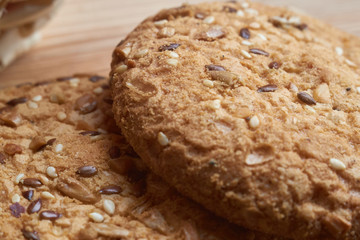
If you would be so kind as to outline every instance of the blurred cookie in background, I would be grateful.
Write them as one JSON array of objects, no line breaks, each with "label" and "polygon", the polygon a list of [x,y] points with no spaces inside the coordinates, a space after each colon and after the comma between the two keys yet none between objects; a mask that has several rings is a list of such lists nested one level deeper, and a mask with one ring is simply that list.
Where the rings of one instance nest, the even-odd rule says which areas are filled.
[{"label": "blurred cookie in background", "polygon": [[41,34],[39,31],[51,18],[59,7],[62,1],[60,0],[0,0],[0,71],[4,69],[8,65],[15,59],[23,53],[27,51],[36,43],[41,39]]}]

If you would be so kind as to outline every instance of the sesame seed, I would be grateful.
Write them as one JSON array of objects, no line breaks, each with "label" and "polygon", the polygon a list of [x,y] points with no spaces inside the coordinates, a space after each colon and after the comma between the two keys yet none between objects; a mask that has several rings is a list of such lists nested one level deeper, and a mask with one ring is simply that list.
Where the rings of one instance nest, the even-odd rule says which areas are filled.
[{"label": "sesame seed", "polygon": [[246,51],[244,50],[241,50],[241,53],[245,58],[250,59],[253,57]]},{"label": "sesame seed", "polygon": [[14,194],[12,197],[11,202],[12,200],[12,203],[20,202],[20,196],[18,194]]},{"label": "sesame seed", "polygon": [[61,121],[65,120],[67,116],[64,112],[60,112],[58,113],[57,114],[57,119]]},{"label": "sesame seed", "polygon": [[78,87],[78,85],[80,81],[81,80],[77,78],[73,78],[69,80],[70,86],[74,87]]},{"label": "sesame seed", "polygon": [[342,48],[341,47],[337,47],[336,46],[335,51],[339,56],[342,56],[344,52]]},{"label": "sesame seed", "polygon": [[178,65],[178,60],[176,59],[170,58],[172,59],[167,59],[166,62],[167,64],[175,67]]},{"label": "sesame seed", "polygon": [[104,218],[102,215],[96,212],[91,212],[93,213],[89,213],[88,217],[89,215],[89,219],[90,218],[95,222],[99,222],[97,223],[103,222]]},{"label": "sesame seed", "polygon": [[259,23],[255,22],[252,23],[251,24],[250,22],[249,27],[255,29],[259,29],[261,26]]},{"label": "sesame seed", "polygon": [[136,54],[135,52],[134,58],[141,58],[147,55],[149,51],[148,49],[143,49],[139,50]]},{"label": "sesame seed", "polygon": [[49,183],[49,179],[44,175],[40,175],[39,178],[40,178],[40,182],[43,184],[47,185]]},{"label": "sesame seed", "polygon": [[118,66],[115,70],[115,72],[119,73],[120,74],[124,73],[128,68],[128,66],[126,65],[122,65]]},{"label": "sesame seed", "polygon": [[305,104],[304,108],[313,113],[316,113],[316,111],[313,107],[306,105]]},{"label": "sesame seed", "polygon": [[105,199],[103,203],[103,207],[105,211],[106,212],[110,215],[113,215],[115,212],[115,204],[112,200],[106,199]]},{"label": "sesame seed", "polygon": [[353,62],[348,59],[345,59],[346,64],[347,64],[352,67],[356,67],[357,65]]},{"label": "sesame seed", "polygon": [[166,55],[171,58],[179,58],[179,56],[176,52],[170,51],[165,51],[165,55]]},{"label": "sesame seed", "polygon": [[237,16],[244,17],[244,12],[242,10],[238,10],[236,14]]},{"label": "sesame seed", "polygon": [[167,23],[168,23],[168,20],[164,19],[163,20],[155,21],[154,24],[156,26],[162,26]]},{"label": "sesame seed", "polygon": [[287,21],[288,24],[295,25],[301,25],[301,20],[300,18],[296,16],[291,16],[293,17],[290,17]]},{"label": "sesame seed", "polygon": [[45,199],[55,199],[55,196],[49,192],[47,191],[45,191],[41,193],[41,197]]},{"label": "sesame seed", "polygon": [[297,86],[295,84],[291,83],[290,84],[290,90],[292,90],[294,92],[298,92],[299,91]]},{"label": "sesame seed", "polygon": [[243,40],[241,44],[246,46],[250,46],[254,44],[249,41],[245,40]]},{"label": "sesame seed", "polygon": [[215,21],[215,17],[211,16],[206,17],[203,21],[203,22],[207,24],[211,24]]},{"label": "sesame seed", "polygon": [[102,93],[103,93],[104,89],[102,87],[98,87],[94,89],[93,92],[98,95]]},{"label": "sesame seed", "polygon": [[16,183],[14,184],[18,184],[23,182],[23,178],[26,176],[22,173],[21,173],[17,175],[14,182]]},{"label": "sesame seed", "polygon": [[251,15],[257,16],[258,15],[258,11],[256,9],[249,8],[244,10],[246,11],[245,12]]},{"label": "sesame seed", "polygon": [[37,109],[38,108],[38,104],[32,101],[29,101],[28,103],[28,107],[32,109]]},{"label": "sesame seed", "polygon": [[259,119],[256,115],[252,117],[251,117],[249,121],[249,126],[254,129],[258,127],[260,125],[260,121]]},{"label": "sesame seed", "polygon": [[335,158],[330,158],[329,162],[330,162],[331,167],[336,170],[345,170],[346,168],[346,166],[342,161]]},{"label": "sesame seed", "polygon": [[220,109],[221,105],[221,101],[218,99],[217,99],[213,101],[211,107],[214,109]]},{"label": "sesame seed", "polygon": [[105,137],[102,135],[98,135],[94,136],[90,136],[90,140],[93,141],[95,141],[103,139]]},{"label": "sesame seed", "polygon": [[206,79],[207,80],[203,80],[203,84],[208,87],[213,87],[214,85],[213,81]]},{"label": "sesame seed", "polygon": [[63,145],[61,144],[57,144],[55,147],[55,152],[61,152],[63,149]]},{"label": "sesame seed", "polygon": [[358,92],[360,95],[360,87],[356,87],[357,94]]},{"label": "sesame seed", "polygon": [[42,96],[41,95],[36,95],[38,96],[35,96],[31,99],[36,102],[37,102],[42,100]]},{"label": "sesame seed", "polygon": [[169,140],[167,136],[162,132],[159,132],[157,136],[157,139],[158,141],[161,146],[165,146],[169,144]]},{"label": "sesame seed", "polygon": [[269,40],[264,36],[264,35],[259,33],[257,36],[261,39],[265,41]]},{"label": "sesame seed", "polygon": [[129,53],[130,55],[131,49],[130,47],[127,47],[122,49],[121,48],[120,52],[125,58],[128,57]]},{"label": "sesame seed", "polygon": [[170,37],[174,35],[175,33],[175,28],[167,27],[165,27],[161,29],[159,33],[160,36],[163,37]]},{"label": "sesame seed", "polygon": [[57,175],[56,170],[54,167],[50,166],[48,168],[47,166],[46,172],[49,177],[54,178],[58,177],[58,173]]}]

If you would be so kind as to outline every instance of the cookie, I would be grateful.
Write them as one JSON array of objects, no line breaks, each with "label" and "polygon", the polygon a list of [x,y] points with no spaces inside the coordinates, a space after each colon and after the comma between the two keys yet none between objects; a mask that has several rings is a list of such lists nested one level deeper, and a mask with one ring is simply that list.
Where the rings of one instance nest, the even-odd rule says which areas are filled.
[{"label": "cookie", "polygon": [[121,134],[114,121],[111,110],[110,90],[106,80],[98,76],[77,75],[73,77],[58,78],[57,81],[47,81],[0,90],[0,238],[4,240],[23,239],[34,240],[43,239],[77,239],[81,240],[94,239],[192,239],[247,239],[277,240],[277,238],[238,227],[211,214],[195,203],[183,197],[148,170]]},{"label": "cookie", "polygon": [[360,192],[359,183],[360,91],[360,43],[359,38],[343,32],[313,18],[287,9],[267,6],[257,3],[231,1],[184,6],[163,11],[145,20],[114,49],[111,74],[114,104],[113,109],[117,122],[123,133],[135,150],[152,170],[181,192],[217,214],[239,225],[252,229],[297,239],[360,239]]}]

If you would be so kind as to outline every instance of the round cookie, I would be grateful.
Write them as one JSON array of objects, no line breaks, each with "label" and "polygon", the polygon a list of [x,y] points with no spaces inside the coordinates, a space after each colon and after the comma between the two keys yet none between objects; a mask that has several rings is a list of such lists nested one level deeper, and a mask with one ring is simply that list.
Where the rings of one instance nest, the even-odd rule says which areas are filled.
[{"label": "round cookie", "polygon": [[73,239],[82,240],[92,239],[157,240],[198,240],[229,240],[244,239],[275,240],[279,238],[241,228],[215,216],[197,204],[183,197],[153,174],[148,171],[116,127],[111,110],[111,99],[109,87],[105,78],[94,76],[78,75],[73,77],[58,78],[57,81],[48,81],[0,90],[0,239],[5,240],[23,239],[32,240],[69,240]]},{"label": "round cookie", "polygon": [[113,109],[117,122],[126,138],[149,167],[178,190],[219,215],[247,228],[297,239],[360,239],[360,174],[360,112],[360,42],[359,38],[343,32],[308,16],[282,8],[269,7],[256,3],[230,2],[189,5],[163,11],[141,23],[114,51],[111,74],[114,104]]}]

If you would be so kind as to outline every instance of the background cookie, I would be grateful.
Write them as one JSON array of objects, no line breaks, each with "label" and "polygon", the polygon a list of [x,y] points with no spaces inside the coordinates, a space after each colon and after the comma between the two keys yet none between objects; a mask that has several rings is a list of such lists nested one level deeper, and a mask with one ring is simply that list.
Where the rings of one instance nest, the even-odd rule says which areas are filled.
[{"label": "background cookie", "polygon": [[73,77],[58,78],[56,82],[41,82],[34,85],[28,84],[0,91],[0,238],[5,240],[24,239],[32,240],[45,239],[93,239],[218,239],[277,239],[269,236],[240,228],[214,216],[195,203],[183,197],[154,175],[147,172],[137,155],[127,143],[115,125],[111,110],[111,100],[106,79],[98,76],[77,75]]},{"label": "background cookie", "polygon": [[165,10],[141,23],[114,51],[111,73],[116,120],[129,142],[154,172],[161,176],[183,193],[220,215],[242,226],[298,239],[360,239],[359,217],[360,195],[358,170],[360,121],[359,88],[360,43],[359,39],[307,16],[280,8],[273,8],[254,3],[238,3],[232,2],[202,4]]}]

